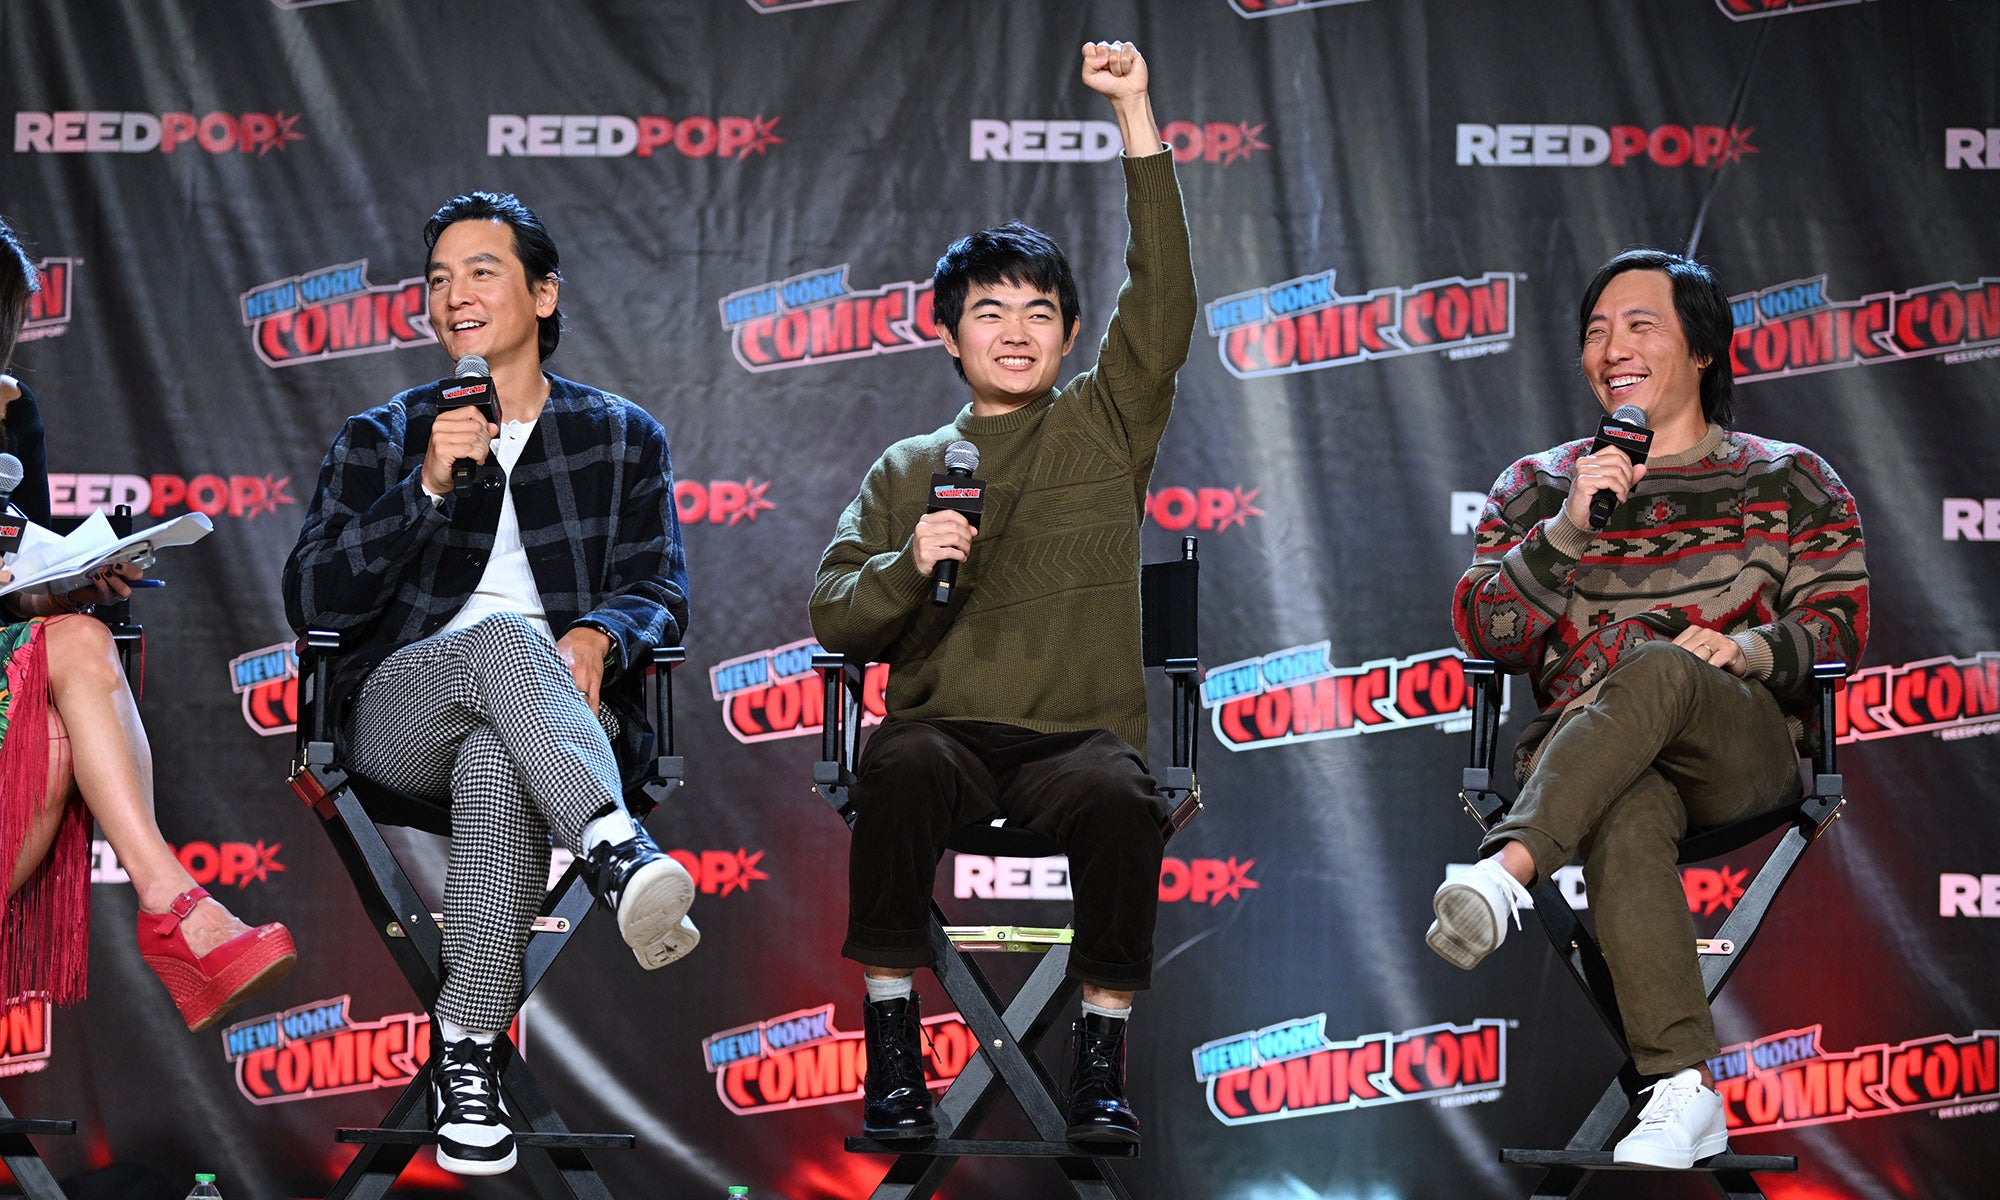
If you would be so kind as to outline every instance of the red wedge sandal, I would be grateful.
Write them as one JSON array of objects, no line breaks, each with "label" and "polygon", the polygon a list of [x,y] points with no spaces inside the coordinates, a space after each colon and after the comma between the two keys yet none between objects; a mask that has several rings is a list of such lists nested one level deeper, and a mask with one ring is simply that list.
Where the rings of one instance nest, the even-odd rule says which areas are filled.
[{"label": "red wedge sandal", "polygon": [[283,924],[270,923],[245,932],[200,957],[192,953],[179,925],[209,893],[199,885],[177,896],[168,912],[159,914],[140,912],[136,923],[142,957],[169,991],[191,1032],[200,1032],[218,1023],[232,1007],[282,981],[297,960],[292,936]]}]

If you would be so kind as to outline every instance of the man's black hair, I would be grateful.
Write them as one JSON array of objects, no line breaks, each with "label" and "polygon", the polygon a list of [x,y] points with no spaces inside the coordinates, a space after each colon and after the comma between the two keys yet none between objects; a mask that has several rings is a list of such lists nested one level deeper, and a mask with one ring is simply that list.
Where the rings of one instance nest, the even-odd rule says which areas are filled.
[{"label": "man's black hair", "polygon": [[[966,296],[971,285],[996,286],[1003,284],[1023,286],[1057,297],[1065,339],[1075,329],[1081,310],[1072,269],[1061,248],[1045,234],[1016,220],[1003,226],[987,229],[953,242],[936,262],[932,295],[934,324],[956,338]],[[952,362],[961,378],[966,377],[962,363],[955,355]]]},{"label": "man's black hair", "polygon": [[1585,291],[1579,312],[1578,343],[1580,352],[1595,308],[1604,289],[1615,276],[1633,270],[1657,270],[1669,276],[1675,310],[1689,348],[1696,361],[1707,360],[1700,377],[1700,394],[1704,415],[1709,422],[1725,427],[1733,425],[1733,381],[1728,354],[1734,326],[1727,293],[1707,266],[1689,257],[1657,248],[1637,247],[1619,253],[1596,272]]},{"label": "man's black hair", "polygon": [[[527,286],[532,296],[537,283],[545,279],[561,280],[558,250],[540,218],[514,195],[477,191],[451,198],[432,215],[424,229],[425,250],[432,251],[446,227],[466,220],[492,220],[506,223],[512,230],[514,250],[524,269]],[[563,325],[559,307],[538,321],[538,347],[541,360],[547,361],[556,351]]]}]

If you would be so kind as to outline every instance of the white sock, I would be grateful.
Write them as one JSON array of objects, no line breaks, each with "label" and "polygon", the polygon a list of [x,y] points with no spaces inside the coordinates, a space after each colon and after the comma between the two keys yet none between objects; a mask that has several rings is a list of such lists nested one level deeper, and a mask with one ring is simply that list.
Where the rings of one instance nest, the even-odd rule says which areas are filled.
[{"label": "white sock", "polygon": [[439,1040],[449,1044],[468,1039],[483,1045],[491,1045],[496,1041],[499,1035],[498,1031],[483,1031],[469,1030],[442,1016],[436,1016],[434,1022]]},{"label": "white sock", "polygon": [[1104,1017],[1121,1020],[1129,1018],[1132,1010],[1129,1004],[1125,1007],[1115,1009],[1093,1004],[1087,1001],[1082,1003],[1081,1010],[1085,1015],[1098,1015]]},{"label": "white sock", "polygon": [[872,1002],[899,999],[907,999],[913,995],[913,975],[885,978],[867,975],[864,978],[867,991],[867,998]]},{"label": "white sock", "polygon": [[622,808],[588,823],[582,832],[581,843],[586,855],[601,844],[616,844],[630,839],[636,835],[636,826],[627,812]]}]

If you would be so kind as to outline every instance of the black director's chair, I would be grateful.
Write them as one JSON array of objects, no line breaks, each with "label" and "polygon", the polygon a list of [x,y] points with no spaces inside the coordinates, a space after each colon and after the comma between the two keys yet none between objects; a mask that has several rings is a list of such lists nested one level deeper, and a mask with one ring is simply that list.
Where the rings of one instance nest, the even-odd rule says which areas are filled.
[{"label": "black director's chair", "polygon": [[[27,1200],[67,1200],[66,1195],[29,1139],[29,1135],[75,1135],[78,1126],[74,1119],[33,1119],[16,1117],[0,1098],[0,1158]],[[100,607],[96,616],[107,626],[126,674],[133,682],[135,693],[141,689],[144,627],[131,620],[130,601]],[[108,519],[116,537],[130,534],[133,521],[129,505],[119,505]]]},{"label": "black director's chair", "polygon": [[[384,788],[336,761],[331,707],[322,703],[341,640],[339,633],[314,630],[299,642],[299,748],[290,782],[294,793],[317,814],[355,885],[368,918],[427,1011],[434,1011],[442,982],[440,916],[431,912],[388,846],[377,823],[407,826],[449,837],[449,809]],[[587,1156],[590,1149],[631,1149],[636,1135],[575,1133],[568,1129],[505,1032],[500,1040],[501,1084],[509,1110],[526,1125],[516,1136],[520,1166],[547,1200],[612,1200]],[[362,1145],[326,1200],[381,1200],[421,1146],[436,1144],[428,1114],[428,1095],[437,1052],[434,1038],[432,1055],[401,1093],[377,1129],[339,1129],[336,1140]],[[684,781],[684,764],[673,745],[671,670],[686,658],[680,646],[655,646],[646,682],[654,732],[645,777],[625,795],[635,820],[642,819]],[[531,995],[594,902],[578,858],[547,894],[525,956],[523,997]]]},{"label": "black director's chair", "polygon": [[[936,976],[980,1046],[935,1106],[940,1136],[916,1142],[847,1138],[848,1151],[899,1155],[872,1195],[874,1200],[928,1200],[959,1157],[1022,1157],[1054,1160],[1075,1196],[1095,1200],[1129,1197],[1105,1159],[1138,1157],[1138,1147],[1067,1141],[1067,1119],[1054,1083],[1033,1052],[1079,990],[1066,971],[1070,947],[1066,940],[1053,943],[1011,1002],[1003,1002],[968,952],[1012,939],[1013,931],[980,931],[961,946],[949,932],[943,910],[932,901],[930,929]],[[1180,560],[1143,564],[1141,579],[1143,657],[1146,665],[1163,667],[1173,687],[1170,766],[1154,773],[1167,815],[1162,826],[1169,839],[1202,808],[1193,769],[1199,677],[1196,538],[1185,537]],[[849,792],[860,723],[860,668],[835,654],[819,654],[812,661],[823,677],[825,705],[821,760],[815,766],[815,789],[850,825],[856,820]],[[947,843],[955,851],[1000,857],[1052,857],[1063,853],[1052,841],[1024,828],[998,823],[961,828]],[[1038,1140],[1005,1140],[973,1136],[1003,1091],[1019,1102]]]},{"label": "black director's chair", "polygon": [[[1845,803],[1844,784],[1835,762],[1835,704],[1838,684],[1848,671],[1845,663],[1815,664],[1821,746],[1812,759],[1812,788],[1795,804],[1724,826],[1691,829],[1679,843],[1679,862],[1696,863],[1745,847],[1778,829],[1785,830],[1714,937],[1697,942],[1706,994],[1711,1003],[1742,959],[1776,897],[1806,849],[1838,816]],[[1644,1082],[1628,1052],[1616,1075],[1565,1147],[1559,1150],[1501,1149],[1501,1162],[1546,1168],[1530,1200],[1578,1196],[1599,1171],[1653,1171],[1659,1168],[1614,1164],[1609,1147],[1636,1117]],[[1609,969],[1596,941],[1550,879],[1531,888],[1536,912],[1547,935],[1622,1052],[1628,1050]],[[1485,830],[1503,818],[1511,802],[1493,790],[1493,765],[1498,737],[1502,689],[1492,660],[1466,660],[1465,674],[1473,689],[1471,760],[1463,773],[1460,801]],[[1725,1153],[1701,1160],[1692,1168],[1725,1200],[1764,1197],[1752,1172],[1795,1172],[1797,1157]]]}]

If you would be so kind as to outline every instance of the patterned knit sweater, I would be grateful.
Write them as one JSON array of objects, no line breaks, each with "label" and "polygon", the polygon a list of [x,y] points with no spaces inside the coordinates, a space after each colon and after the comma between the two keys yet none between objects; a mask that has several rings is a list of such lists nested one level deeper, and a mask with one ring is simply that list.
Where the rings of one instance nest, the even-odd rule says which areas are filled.
[{"label": "patterned knit sweater", "polygon": [[1578,529],[1563,511],[1576,461],[1590,450],[1590,440],[1570,442],[1512,464],[1492,486],[1478,529],[1474,561],[1457,586],[1453,613],[1457,639],[1469,655],[1494,659],[1506,670],[1528,673],[1539,713],[1522,734],[1516,752],[1516,776],[1525,782],[1535,750],[1566,706],[1586,696],[1633,644],[1673,638],[1692,623],[1730,635],[1744,650],[1748,677],[1762,682],[1794,719],[1794,732],[1810,745],[1812,665],[1831,660],[1857,666],[1868,634],[1868,587],[1861,526],[1853,498],[1828,463],[1802,447],[1711,427],[1686,453],[1651,458],[1646,475],[1600,533]]},{"label": "patterned knit sweater", "polygon": [[[891,663],[886,709],[892,717],[993,721],[1049,733],[1106,728],[1143,753],[1147,733],[1138,590],[1139,527],[1157,447],[1170,415],[1177,372],[1188,352],[1197,305],[1187,229],[1170,153],[1124,161],[1129,222],[1128,274],[1094,366],[1060,389],[1002,416],[974,417],[969,404],[948,427],[890,445],[868,473],[823,556],[811,601],[811,624],[821,644],[854,660]],[[910,542],[947,444],[961,438],[977,446],[987,493],[977,535],[945,609],[930,604],[931,580],[917,571]]]}]

